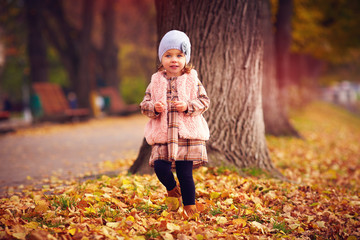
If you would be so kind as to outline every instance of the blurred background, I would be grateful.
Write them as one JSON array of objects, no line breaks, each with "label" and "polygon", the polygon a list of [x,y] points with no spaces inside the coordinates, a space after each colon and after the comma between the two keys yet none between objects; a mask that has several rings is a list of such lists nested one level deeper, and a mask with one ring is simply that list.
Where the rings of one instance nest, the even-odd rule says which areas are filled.
[{"label": "blurred background", "polygon": [[[126,114],[136,111],[136,106],[141,100],[152,73],[156,71],[157,59],[157,45],[156,12],[153,0],[0,0],[0,119],[5,120],[19,118],[29,122],[43,118],[63,115],[72,116],[101,116],[105,114]],[[341,105],[354,112],[360,112],[360,13],[360,2],[356,0],[293,0],[293,8],[288,11],[291,16],[291,41],[289,70],[290,76],[291,105],[301,105],[307,98],[318,98]],[[276,30],[276,15],[279,4],[277,0],[271,0],[274,30]],[[75,111],[88,108],[88,112]],[[63,102],[64,106],[60,108],[58,102]],[[57,100],[52,99],[56,94]]]}]

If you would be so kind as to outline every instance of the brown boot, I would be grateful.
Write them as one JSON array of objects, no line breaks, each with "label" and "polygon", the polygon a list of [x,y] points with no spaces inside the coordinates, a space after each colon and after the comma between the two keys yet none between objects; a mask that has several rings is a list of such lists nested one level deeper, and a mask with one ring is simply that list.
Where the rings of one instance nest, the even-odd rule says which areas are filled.
[{"label": "brown boot", "polygon": [[180,188],[177,184],[176,187],[170,191],[167,191],[168,195],[165,200],[165,202],[167,206],[169,211],[177,211],[181,204],[181,193]]},{"label": "brown boot", "polygon": [[187,220],[193,220],[197,221],[199,216],[199,213],[198,215],[196,205],[188,205],[184,206],[184,208],[183,217]]}]

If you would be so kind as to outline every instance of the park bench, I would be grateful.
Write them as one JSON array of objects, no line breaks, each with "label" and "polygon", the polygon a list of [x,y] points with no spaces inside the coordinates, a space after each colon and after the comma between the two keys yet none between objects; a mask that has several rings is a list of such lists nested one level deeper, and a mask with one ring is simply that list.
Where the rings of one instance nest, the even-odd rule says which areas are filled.
[{"label": "park bench", "polygon": [[58,84],[41,82],[32,84],[33,90],[40,106],[41,111],[36,113],[35,116],[37,120],[61,121],[74,120],[85,119],[89,117],[90,113],[90,109],[83,108],[71,109],[63,91]]},{"label": "park bench", "polygon": [[5,120],[9,119],[10,115],[10,112],[8,111],[1,111],[0,109],[0,122],[1,120]]},{"label": "park bench", "polygon": [[105,109],[109,114],[120,115],[126,115],[134,113],[139,111],[139,105],[135,104],[126,105],[119,93],[114,87],[104,87],[99,89],[99,93],[102,97],[108,99],[104,102],[109,102],[106,107],[109,109]]}]

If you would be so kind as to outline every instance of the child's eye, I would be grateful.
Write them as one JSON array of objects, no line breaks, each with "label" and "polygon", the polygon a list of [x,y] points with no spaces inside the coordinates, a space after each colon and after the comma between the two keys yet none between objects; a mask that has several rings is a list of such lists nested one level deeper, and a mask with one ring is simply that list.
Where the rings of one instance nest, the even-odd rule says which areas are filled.
[{"label": "child's eye", "polygon": [[180,54],[176,57],[180,58],[184,56],[183,54]]},{"label": "child's eye", "polygon": [[167,55],[164,57],[170,58],[171,56],[172,55]]}]

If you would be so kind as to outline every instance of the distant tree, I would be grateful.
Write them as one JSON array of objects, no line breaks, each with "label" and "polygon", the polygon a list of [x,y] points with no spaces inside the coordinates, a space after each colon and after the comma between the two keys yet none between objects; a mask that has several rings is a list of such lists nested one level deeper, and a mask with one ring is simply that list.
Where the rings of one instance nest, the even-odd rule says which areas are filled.
[{"label": "distant tree", "polygon": [[[308,65],[314,68],[314,59],[317,67],[315,72],[318,76],[321,69],[322,71],[322,83],[325,84],[344,79],[356,81],[360,75],[360,17],[359,13],[360,9],[360,1],[348,0],[339,1],[337,0],[294,0],[293,37],[292,51],[299,55],[304,53]],[[319,67],[319,60],[324,61]],[[305,59],[299,59],[304,62]]]},{"label": "distant tree", "polygon": [[102,76],[104,79],[107,86],[111,86],[118,90],[119,85],[118,66],[119,66],[118,59],[118,54],[119,50],[117,41],[116,40],[116,23],[117,25],[116,16],[116,11],[118,0],[104,0],[104,9],[102,13],[103,25],[103,33],[102,48],[98,50],[98,61],[102,68]]},{"label": "distant tree", "polygon": [[[257,167],[268,171],[278,177],[282,176],[274,167],[269,156],[266,144],[263,117],[261,95],[262,68],[263,38],[261,30],[263,26],[261,16],[264,10],[264,1],[209,1],[205,0],[199,1],[155,1],[157,12],[158,37],[160,38],[168,31],[172,29],[178,29],[187,33],[192,41],[192,61],[195,66],[211,100],[211,106],[206,116],[211,132],[211,138],[208,143],[208,150],[210,161],[213,165],[233,165],[238,168]],[[148,159],[139,159],[134,164],[148,164]],[[139,155],[143,155],[142,148]]]},{"label": "distant tree", "polygon": [[44,38],[44,34],[42,30],[42,19],[41,15],[43,14],[44,6],[42,0],[33,0],[29,1],[25,1],[26,18],[27,28],[27,49],[29,61],[30,69],[30,82],[48,82],[48,72],[47,49],[47,45]]},{"label": "distant tree", "polygon": [[5,64],[5,45],[3,39],[3,30],[0,26],[0,75],[1,75],[3,68]]},{"label": "distant tree", "polygon": [[281,98],[276,72],[277,63],[276,60],[275,43],[274,36],[275,34],[274,27],[271,20],[271,8],[269,0],[264,0],[263,22],[263,36],[264,40],[263,75],[262,92],[263,102],[262,100],[264,114],[265,130],[266,134],[278,136],[299,136],[298,132],[293,127],[288,118],[284,105],[286,105]]},{"label": "distant tree", "polygon": [[293,0],[278,0],[278,10],[276,16],[276,21],[275,26],[276,30],[275,37],[276,66],[276,75],[280,89],[281,98],[283,105],[287,110],[288,90],[287,88],[289,85],[290,54],[291,38],[292,31],[291,26],[291,22],[293,10]]},{"label": "distant tree", "polygon": [[28,69],[29,69],[27,53],[27,29],[26,24],[24,24],[26,17],[26,13],[24,5],[19,3],[19,1],[16,0],[12,1],[0,1],[0,23],[2,34],[0,41],[2,42],[4,49],[3,48],[5,58],[3,68],[0,72],[0,85],[1,91],[6,93],[9,95],[10,101],[17,103],[22,102],[23,94],[22,87],[29,73]]},{"label": "distant tree", "polygon": [[81,107],[90,107],[89,99],[91,90],[95,88],[95,74],[94,70],[95,66],[95,54],[93,50],[92,39],[92,32],[94,21],[94,12],[95,0],[82,1],[81,22],[81,27],[79,28],[72,26],[65,14],[64,2],[59,0],[46,0],[46,10],[43,21],[46,32],[49,39],[52,44],[57,50],[64,65],[68,73],[71,82],[76,92],[80,108]]}]

